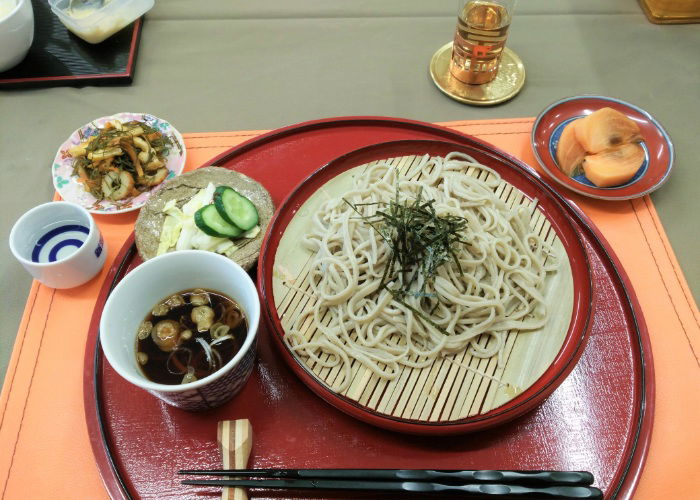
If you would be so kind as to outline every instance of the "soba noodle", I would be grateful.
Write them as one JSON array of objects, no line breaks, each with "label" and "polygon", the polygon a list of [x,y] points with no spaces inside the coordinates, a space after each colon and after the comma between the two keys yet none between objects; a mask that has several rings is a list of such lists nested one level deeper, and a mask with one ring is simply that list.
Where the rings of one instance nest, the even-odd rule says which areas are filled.
[{"label": "soba noodle", "polygon": [[[313,226],[301,242],[313,253],[307,281],[313,298],[288,331],[284,339],[296,355],[324,367],[342,366],[343,376],[337,377],[333,389],[342,393],[351,381],[351,363],[356,360],[382,379],[395,379],[404,367],[426,367],[439,357],[468,349],[469,355],[480,358],[498,357],[501,364],[507,332],[514,330],[532,330],[542,327],[547,320],[543,292],[546,275],[557,268],[557,261],[550,246],[535,231],[530,217],[537,206],[510,208],[493,193],[502,181],[497,173],[465,154],[453,152],[443,158],[426,156],[406,173],[382,160],[355,177],[353,190],[325,202],[313,217]],[[401,203],[419,198],[431,200],[438,216],[459,216],[468,222],[454,253],[459,264],[451,260],[444,263],[430,282],[420,275],[402,300],[397,300],[382,282],[384,269],[390,259],[391,248],[374,227],[365,220],[397,197]]]}]

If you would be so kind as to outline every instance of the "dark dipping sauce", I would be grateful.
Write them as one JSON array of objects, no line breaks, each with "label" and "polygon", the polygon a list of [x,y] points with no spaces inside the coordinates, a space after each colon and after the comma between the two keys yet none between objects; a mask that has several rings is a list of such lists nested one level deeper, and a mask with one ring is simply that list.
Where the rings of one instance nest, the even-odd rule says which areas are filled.
[{"label": "dark dipping sauce", "polygon": [[[242,308],[228,296],[215,291],[204,289],[188,289],[167,297],[156,304],[139,327],[137,334],[136,357],[141,370],[150,381],[161,384],[177,385],[201,379],[217,371],[232,359],[241,348],[247,335],[247,322]],[[204,348],[203,343],[208,345],[209,349]]]}]

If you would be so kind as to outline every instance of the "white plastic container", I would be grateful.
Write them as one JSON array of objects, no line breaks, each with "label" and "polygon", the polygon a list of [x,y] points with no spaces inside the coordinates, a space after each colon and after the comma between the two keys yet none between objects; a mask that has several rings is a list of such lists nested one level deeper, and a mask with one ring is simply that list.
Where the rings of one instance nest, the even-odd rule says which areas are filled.
[{"label": "white plastic container", "polygon": [[69,10],[69,0],[48,0],[52,10],[66,27],[70,31],[87,42],[93,44],[99,43],[116,33],[150,10],[154,4],[154,0],[105,0],[105,4],[99,9],[80,16],[72,16]]}]

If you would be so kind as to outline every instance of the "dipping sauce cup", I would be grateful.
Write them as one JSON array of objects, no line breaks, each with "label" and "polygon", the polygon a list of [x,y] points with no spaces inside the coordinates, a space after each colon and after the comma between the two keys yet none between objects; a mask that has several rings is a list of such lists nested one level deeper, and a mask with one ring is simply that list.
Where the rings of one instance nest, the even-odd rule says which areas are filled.
[{"label": "dipping sauce cup", "polygon": [[9,245],[14,256],[33,277],[48,287],[61,289],[74,287],[84,284],[98,274],[104,265],[107,250],[97,225],[88,211],[79,205],[64,201],[46,203],[33,208],[20,217],[10,232]]},{"label": "dipping sauce cup", "polygon": [[[196,250],[183,250],[164,254],[144,262],[127,274],[116,286],[106,301],[100,322],[100,342],[106,358],[117,373],[129,382],[159,398],[171,406],[190,411],[208,410],[222,405],[234,397],[243,387],[252,372],[256,353],[256,338],[260,315],[260,304],[257,290],[249,275],[236,263],[224,256],[211,252]],[[139,327],[151,310],[165,298],[175,293],[200,288],[226,295],[238,303],[246,318],[247,328],[246,337],[239,351],[221,368],[209,375],[196,381],[175,385],[155,383],[147,378],[138,364],[136,356],[137,334]]]}]

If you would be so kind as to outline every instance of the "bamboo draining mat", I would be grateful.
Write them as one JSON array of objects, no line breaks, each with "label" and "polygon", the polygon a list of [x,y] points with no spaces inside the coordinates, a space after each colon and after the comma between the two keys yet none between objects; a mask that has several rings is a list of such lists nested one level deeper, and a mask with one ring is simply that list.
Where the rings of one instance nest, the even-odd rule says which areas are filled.
[{"label": "bamboo draining mat", "polygon": [[[535,208],[535,202],[504,180],[494,190],[495,194],[510,207],[524,206],[533,213],[532,224],[536,232],[553,247],[561,264],[558,272],[548,276],[544,292],[549,320],[542,329],[523,332],[513,331],[507,332],[502,367],[498,363],[497,356],[487,360],[473,357],[465,351],[437,359],[429,366],[422,368],[404,367],[394,380],[382,380],[358,361],[353,361],[351,368],[351,384],[340,394],[375,412],[407,420],[429,422],[451,422],[487,412],[509,401],[533,384],[552,362],[562,345],[570,323],[573,307],[573,280],[565,249],[544,215]],[[309,227],[311,216],[322,203],[351,189],[354,177],[376,162],[372,162],[343,172],[320,188],[304,203],[288,226],[276,252],[273,277],[274,299],[283,328],[288,331],[299,314],[310,305],[313,299],[307,277],[312,254],[300,247],[299,240]],[[344,371],[340,365],[330,368],[300,356],[295,356],[315,378],[331,388],[342,379]],[[392,165],[409,173],[421,161],[419,156],[405,156],[387,160]],[[313,339],[320,335],[309,320],[300,327],[306,339]],[[480,170],[469,169],[467,175],[492,175]],[[329,356],[324,354],[321,359],[327,360]]]}]

